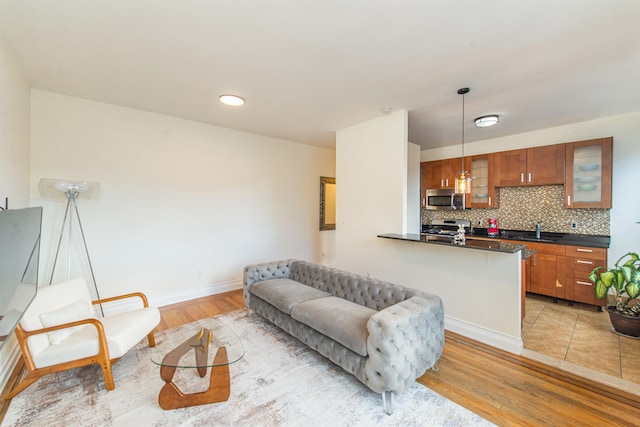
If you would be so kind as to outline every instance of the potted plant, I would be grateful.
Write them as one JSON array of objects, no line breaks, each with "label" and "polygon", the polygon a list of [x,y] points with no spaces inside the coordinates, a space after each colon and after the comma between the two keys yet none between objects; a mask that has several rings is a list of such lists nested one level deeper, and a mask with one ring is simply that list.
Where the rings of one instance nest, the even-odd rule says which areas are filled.
[{"label": "potted plant", "polygon": [[615,291],[616,306],[606,306],[612,323],[616,332],[634,337],[640,337],[640,303],[634,300],[640,296],[640,258],[637,253],[629,252],[618,259],[613,268],[609,268],[604,271],[600,272],[603,266],[595,268],[591,273],[589,277],[593,284],[597,299],[606,298],[611,288]]}]

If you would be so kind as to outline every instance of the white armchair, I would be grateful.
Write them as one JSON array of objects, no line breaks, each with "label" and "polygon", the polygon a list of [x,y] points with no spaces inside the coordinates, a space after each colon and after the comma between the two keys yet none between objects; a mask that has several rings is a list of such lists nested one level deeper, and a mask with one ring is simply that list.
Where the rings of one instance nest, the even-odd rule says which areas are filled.
[{"label": "white armchair", "polygon": [[[99,364],[103,372],[107,391],[115,388],[111,367],[114,363],[142,339],[147,335],[150,347],[155,346],[153,330],[160,322],[160,314],[157,308],[148,306],[147,297],[141,293],[135,293],[92,301],[85,280],[80,278],[38,289],[37,295],[23,316],[15,331],[28,372],[6,399],[11,399],[43,375],[92,364]],[[141,308],[96,319],[92,304],[102,304],[126,298],[138,298],[142,300]]]}]

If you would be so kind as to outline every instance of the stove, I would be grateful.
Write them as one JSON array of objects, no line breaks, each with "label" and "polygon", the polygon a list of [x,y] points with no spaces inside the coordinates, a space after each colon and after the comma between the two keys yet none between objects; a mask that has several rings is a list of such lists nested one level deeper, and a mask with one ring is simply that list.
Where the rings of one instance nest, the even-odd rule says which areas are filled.
[{"label": "stove", "polygon": [[430,224],[422,226],[422,234],[442,235],[447,236],[453,236],[457,233],[458,227],[461,223],[465,228],[466,233],[469,234],[471,225],[471,220],[447,219],[433,219]]}]

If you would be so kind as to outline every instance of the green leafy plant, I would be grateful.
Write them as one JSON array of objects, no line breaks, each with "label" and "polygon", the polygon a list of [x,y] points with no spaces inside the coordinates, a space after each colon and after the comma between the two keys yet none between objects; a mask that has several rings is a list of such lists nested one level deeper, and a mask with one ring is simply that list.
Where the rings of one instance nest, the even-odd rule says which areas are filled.
[{"label": "green leafy plant", "polygon": [[615,264],[613,268],[609,268],[602,272],[600,270],[606,268],[602,266],[595,268],[590,274],[589,278],[595,284],[594,288],[597,298],[601,299],[606,297],[610,289],[615,290],[616,306],[616,311],[626,315],[636,317],[640,316],[640,303],[629,304],[640,295],[640,258],[637,253],[629,252],[621,257]]}]

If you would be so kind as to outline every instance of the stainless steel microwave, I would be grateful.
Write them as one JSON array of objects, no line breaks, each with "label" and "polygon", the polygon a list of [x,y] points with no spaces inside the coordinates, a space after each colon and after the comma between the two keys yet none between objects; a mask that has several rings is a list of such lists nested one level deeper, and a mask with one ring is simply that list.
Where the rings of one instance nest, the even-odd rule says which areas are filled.
[{"label": "stainless steel microwave", "polygon": [[425,201],[425,208],[431,210],[465,210],[465,194],[455,193],[453,189],[432,189],[426,190]]}]

